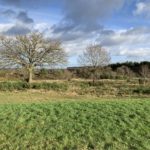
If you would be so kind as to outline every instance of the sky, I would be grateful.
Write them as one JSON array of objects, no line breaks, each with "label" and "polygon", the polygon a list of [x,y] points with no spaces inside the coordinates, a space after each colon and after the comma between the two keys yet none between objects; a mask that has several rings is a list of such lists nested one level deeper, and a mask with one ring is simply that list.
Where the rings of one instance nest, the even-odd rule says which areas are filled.
[{"label": "sky", "polygon": [[28,34],[28,33],[36,31],[41,32],[47,37],[58,39],[62,42],[62,46],[69,55],[69,61],[68,66],[78,66],[78,56],[85,50],[88,45],[93,44],[100,44],[110,53],[111,57],[111,63],[130,61],[150,61],[150,0],[0,0],[0,35],[6,35],[11,36]]}]

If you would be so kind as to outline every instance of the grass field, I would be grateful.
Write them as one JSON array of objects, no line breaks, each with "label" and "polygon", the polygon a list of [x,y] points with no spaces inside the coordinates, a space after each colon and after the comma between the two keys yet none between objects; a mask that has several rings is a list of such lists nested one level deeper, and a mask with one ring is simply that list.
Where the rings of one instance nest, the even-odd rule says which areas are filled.
[{"label": "grass field", "polygon": [[[19,104],[8,104],[1,101],[0,110],[0,149],[7,149],[14,150],[18,149],[22,150],[31,149],[39,150],[43,149],[54,150],[84,150],[88,149],[103,150],[150,150],[150,99],[140,100],[106,100],[108,101],[100,100],[79,100],[77,101],[72,99],[72,101],[67,100],[52,102],[48,102],[48,100],[44,103],[20,104],[24,101],[15,101]],[[25,98],[25,92],[21,95]],[[1,92],[0,98],[4,97]],[[34,94],[30,96],[33,98]],[[15,97],[15,93],[12,97]]]}]

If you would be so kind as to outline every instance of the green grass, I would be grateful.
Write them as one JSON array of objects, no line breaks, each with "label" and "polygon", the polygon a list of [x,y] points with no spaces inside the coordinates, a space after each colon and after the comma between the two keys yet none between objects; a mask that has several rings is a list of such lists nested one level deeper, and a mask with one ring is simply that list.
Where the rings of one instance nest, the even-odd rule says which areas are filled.
[{"label": "green grass", "polygon": [[150,150],[150,102],[147,98],[147,100],[141,100],[120,101],[116,100],[110,101],[95,101],[91,102],[87,101],[68,102],[68,101],[38,104],[0,104],[0,149],[7,149],[14,150],[18,149],[23,150],[31,149],[40,150],[45,149],[52,150],[84,150],[88,149],[103,150]]}]

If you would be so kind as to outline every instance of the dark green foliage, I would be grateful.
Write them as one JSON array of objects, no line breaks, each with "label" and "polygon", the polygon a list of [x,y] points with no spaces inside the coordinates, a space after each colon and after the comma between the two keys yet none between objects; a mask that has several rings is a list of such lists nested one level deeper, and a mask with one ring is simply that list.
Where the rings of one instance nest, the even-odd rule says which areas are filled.
[{"label": "dark green foliage", "polygon": [[144,94],[149,94],[150,96],[150,87],[140,87],[138,88],[133,90],[133,93]]},{"label": "dark green foliage", "polygon": [[30,87],[30,85],[26,82],[1,82],[0,85],[0,90],[3,91],[7,91],[20,90],[29,89]]},{"label": "dark green foliage", "polygon": [[0,105],[0,149],[7,149],[14,150],[19,149],[23,150],[28,149],[35,149],[43,150],[41,149],[56,150],[93,150],[134,150],[132,149],[141,150],[150,150],[150,144],[150,101],[148,100],[140,100],[130,101],[112,101],[90,102],[61,102],[42,104],[29,104]]},{"label": "dark green foliage", "polygon": [[32,89],[43,89],[47,90],[62,91],[66,91],[68,89],[68,85],[64,83],[54,83],[56,82],[52,83],[48,83],[44,82],[42,83],[32,83],[31,86]]},{"label": "dark green foliage", "polygon": [[20,90],[35,89],[43,89],[47,90],[62,91],[66,91],[68,89],[68,85],[64,83],[45,83],[47,82],[39,83],[32,83],[30,84],[26,82],[0,82],[0,91],[7,91]]}]

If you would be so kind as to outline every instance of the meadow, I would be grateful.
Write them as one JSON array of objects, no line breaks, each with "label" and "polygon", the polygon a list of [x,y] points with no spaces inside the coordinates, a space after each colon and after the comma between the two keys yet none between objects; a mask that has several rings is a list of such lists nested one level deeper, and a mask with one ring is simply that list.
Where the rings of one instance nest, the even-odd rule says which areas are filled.
[{"label": "meadow", "polygon": [[137,79],[133,80],[99,80],[93,85],[92,80],[79,80],[75,79],[70,81],[62,80],[35,81],[31,84],[20,81],[4,81],[0,82],[0,149],[13,150],[41,150],[45,149],[50,150],[150,150],[150,83],[148,82],[144,85],[139,85]]},{"label": "meadow", "polygon": [[[72,98],[60,97],[54,98],[55,96],[49,97],[51,96],[47,93],[44,98],[39,92],[39,94],[32,92],[33,93],[22,92],[10,94],[13,92],[1,92],[0,95],[0,149],[6,149],[14,150],[18,149],[25,150],[27,149],[36,150],[46,149],[51,150],[93,150],[91,149],[100,150],[150,150],[150,98],[140,99],[126,98],[116,99]],[[18,95],[18,98],[14,98]],[[6,101],[4,99],[8,97]]]}]

